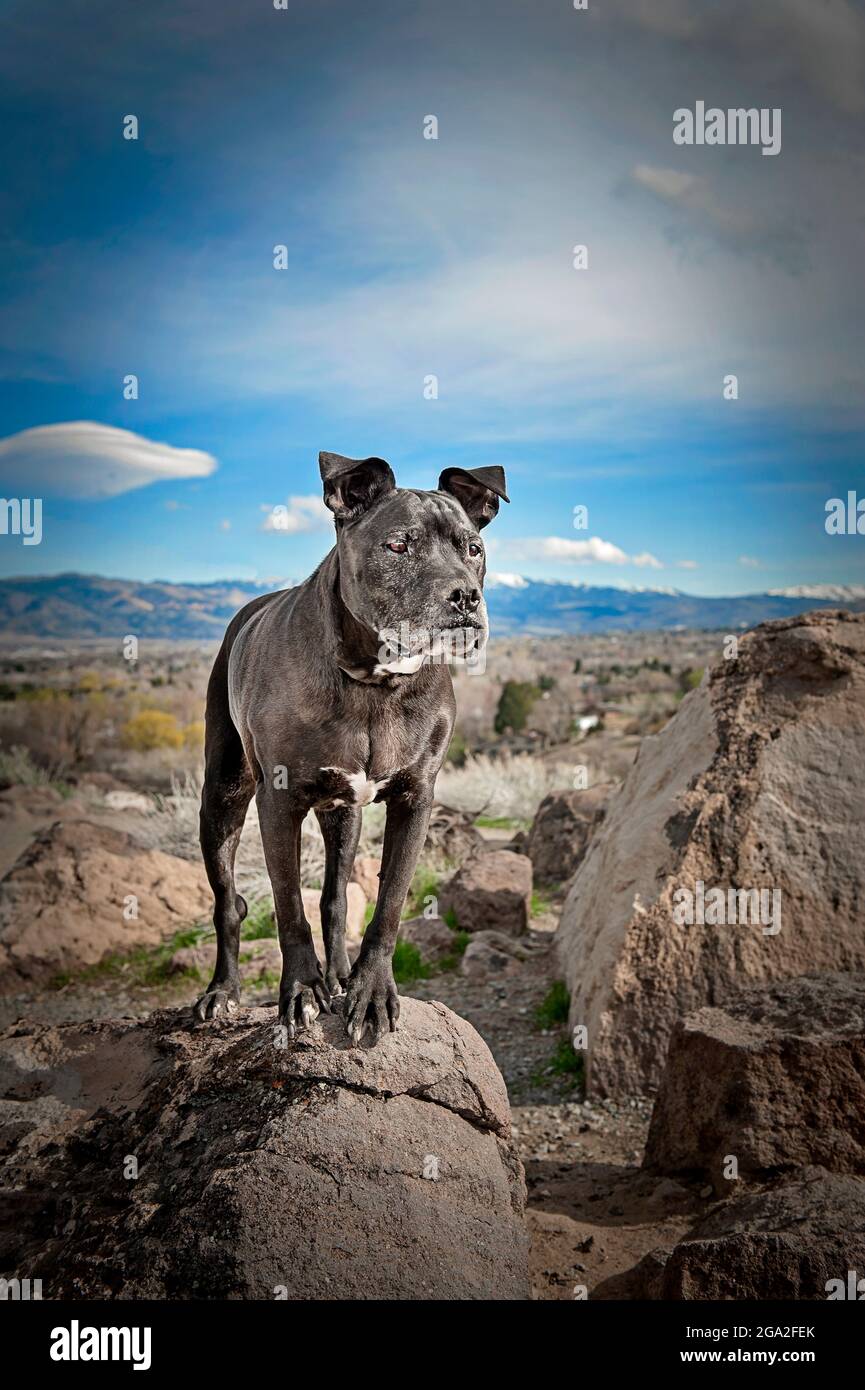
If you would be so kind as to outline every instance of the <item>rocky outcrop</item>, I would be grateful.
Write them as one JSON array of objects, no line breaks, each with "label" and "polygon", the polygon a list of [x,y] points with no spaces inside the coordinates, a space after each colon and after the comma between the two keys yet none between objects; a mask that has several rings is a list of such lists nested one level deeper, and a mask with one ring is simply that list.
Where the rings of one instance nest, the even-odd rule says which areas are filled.
[{"label": "rocky outcrop", "polygon": [[[738,639],[738,652],[718,662],[659,735],[648,737],[574,878],[561,919],[557,942],[571,996],[570,1024],[587,1026],[588,1088],[603,1095],[643,1093],[660,1081],[670,1036],[679,1017],[708,1004],[722,1004],[747,986],[811,973],[865,970],[865,936],[861,929],[865,866],[861,842],[865,805],[865,615],[830,610],[765,624]],[[700,913],[700,892],[721,889],[726,915]],[[754,922],[755,898],[729,890],[766,890]],[[694,924],[687,924],[689,894]]]},{"label": "rocky outcrop", "polygon": [[489,930],[474,934],[468,944],[461,960],[460,971],[466,977],[480,981],[491,980],[520,973],[524,961],[530,958],[533,951],[519,940],[499,932]]},{"label": "rocky outcrop", "polygon": [[707,1300],[815,1300],[861,1298],[865,1291],[865,1178],[830,1174],[821,1169],[808,1169],[796,1181],[719,1205],[670,1253],[654,1250],[634,1269],[628,1283],[628,1296],[639,1299]]},{"label": "rocky outcrop", "polygon": [[573,876],[583,859],[594,831],[604,818],[606,807],[614,788],[610,783],[582,790],[563,790],[550,793],[540,803],[525,844],[525,851],[531,860],[536,882],[563,883]]},{"label": "rocky outcrop", "polygon": [[272,1009],[245,1010],[233,1023],[192,1025],[186,1011],[157,1013],[145,1022],[127,1020],[40,1028],[19,1025],[0,1039],[0,1186],[9,1220],[0,1221],[0,1275],[41,1278],[46,1299],[525,1299],[528,1295],[523,1175],[511,1138],[505,1085],[488,1049],[474,1029],[442,1005],[403,999],[399,1029],[370,1050],[350,1046],[338,1016],[324,1016],[303,1041],[289,1045]]},{"label": "rocky outcrop", "polygon": [[456,934],[441,917],[435,916],[429,917],[419,916],[401,921],[399,932],[399,936],[417,947],[425,961],[432,962],[453,954],[456,949]]},{"label": "rocky outcrop", "polygon": [[835,1172],[865,1173],[865,976],[828,975],[793,980],[750,990],[722,1008],[705,1008],[685,1017],[673,1031],[665,1072],[655,1104],[644,1159],[644,1167],[668,1173],[696,1172],[710,1177],[718,1193],[735,1189],[731,1177],[761,1179],[806,1165],[819,1165]]},{"label": "rocky outcrop", "polygon": [[474,854],[456,873],[441,892],[442,911],[452,913],[459,929],[471,932],[493,929],[511,936],[519,936],[527,931],[531,907],[532,875],[531,861],[525,856],[508,850],[492,850]]},{"label": "rocky outcrop", "polygon": [[0,988],[20,988],[23,981],[38,980],[100,962],[107,954],[125,952],[137,946],[155,945],[180,928],[209,917],[213,899],[202,867],[157,850],[144,850],[124,831],[80,819],[58,822],[41,832],[0,882]]}]

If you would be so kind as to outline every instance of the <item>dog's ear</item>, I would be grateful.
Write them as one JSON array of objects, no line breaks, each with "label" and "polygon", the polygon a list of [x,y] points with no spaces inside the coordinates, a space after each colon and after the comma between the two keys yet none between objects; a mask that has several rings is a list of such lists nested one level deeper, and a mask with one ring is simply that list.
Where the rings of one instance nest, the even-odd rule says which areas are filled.
[{"label": "dog's ear", "polygon": [[319,464],[323,485],[323,495],[326,506],[333,512],[337,522],[346,522],[356,519],[380,497],[395,488],[395,477],[389,465],[383,459],[375,457],[359,460],[327,452],[319,452]]},{"label": "dog's ear", "polygon": [[506,482],[504,470],[499,466],[489,466],[470,470],[454,467],[445,469],[440,476],[438,489],[452,495],[462,506],[469,518],[479,530],[495,518],[499,508],[499,499],[510,502],[506,492]]}]

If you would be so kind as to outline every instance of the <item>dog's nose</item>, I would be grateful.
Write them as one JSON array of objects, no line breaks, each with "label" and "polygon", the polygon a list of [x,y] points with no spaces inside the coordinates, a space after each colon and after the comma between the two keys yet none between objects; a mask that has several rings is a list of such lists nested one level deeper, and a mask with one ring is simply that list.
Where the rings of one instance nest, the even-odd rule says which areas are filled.
[{"label": "dog's nose", "polygon": [[464,615],[474,613],[478,608],[481,597],[480,589],[474,587],[470,588],[458,586],[450,591],[447,597],[448,601],[455,610]]}]

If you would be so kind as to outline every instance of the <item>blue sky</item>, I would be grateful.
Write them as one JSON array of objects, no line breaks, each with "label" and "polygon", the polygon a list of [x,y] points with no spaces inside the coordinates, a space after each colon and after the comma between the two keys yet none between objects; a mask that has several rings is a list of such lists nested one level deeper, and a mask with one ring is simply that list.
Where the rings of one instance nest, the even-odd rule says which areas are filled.
[{"label": "blue sky", "polygon": [[[4,495],[43,497],[42,545],[0,535],[0,574],[79,570],[138,578],[303,577],[332,540],[316,502],[318,449],[389,458],[401,483],[431,487],[446,464],[505,466],[512,501],[488,532],[491,569],[586,582],[670,586],[698,593],[735,593],[800,584],[865,583],[865,537],[825,535],[825,500],[865,486],[862,229],[865,224],[865,15],[847,0],[726,0],[594,0],[580,13],[563,0],[440,0],[434,7],[405,1],[290,0],[284,12],[261,0],[200,0],[139,6],[76,0],[59,7],[3,4],[0,320],[0,475]],[[673,144],[673,110],[696,104],[782,108],[782,152],[768,159],[755,147],[684,147]],[[739,400],[722,399],[724,374],[738,375]],[[574,244],[589,246],[588,270],[572,268]],[[123,377],[139,376],[139,399],[123,400]],[[138,116],[139,140],[123,140],[125,115]],[[288,269],[273,269],[273,246],[288,246]],[[439,140],[422,138],[428,114],[439,119]],[[576,505],[588,507],[588,530],[573,530]],[[423,398],[427,375],[438,377],[438,400]],[[41,429],[93,421],[95,431]],[[272,526],[272,507],[284,507],[287,527]]]}]

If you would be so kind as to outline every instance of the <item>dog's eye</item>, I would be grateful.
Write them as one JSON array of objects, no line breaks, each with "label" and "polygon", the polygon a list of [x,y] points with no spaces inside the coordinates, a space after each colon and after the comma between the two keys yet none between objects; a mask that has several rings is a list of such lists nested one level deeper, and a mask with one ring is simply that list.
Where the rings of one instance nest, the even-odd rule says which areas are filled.
[{"label": "dog's eye", "polygon": [[391,551],[395,553],[401,554],[406,552],[408,548],[406,543],[403,541],[392,541],[387,543],[387,548]]},{"label": "dog's eye", "polygon": [[470,543],[468,548],[470,556],[475,557],[479,556],[482,553],[480,544],[474,543]]}]

